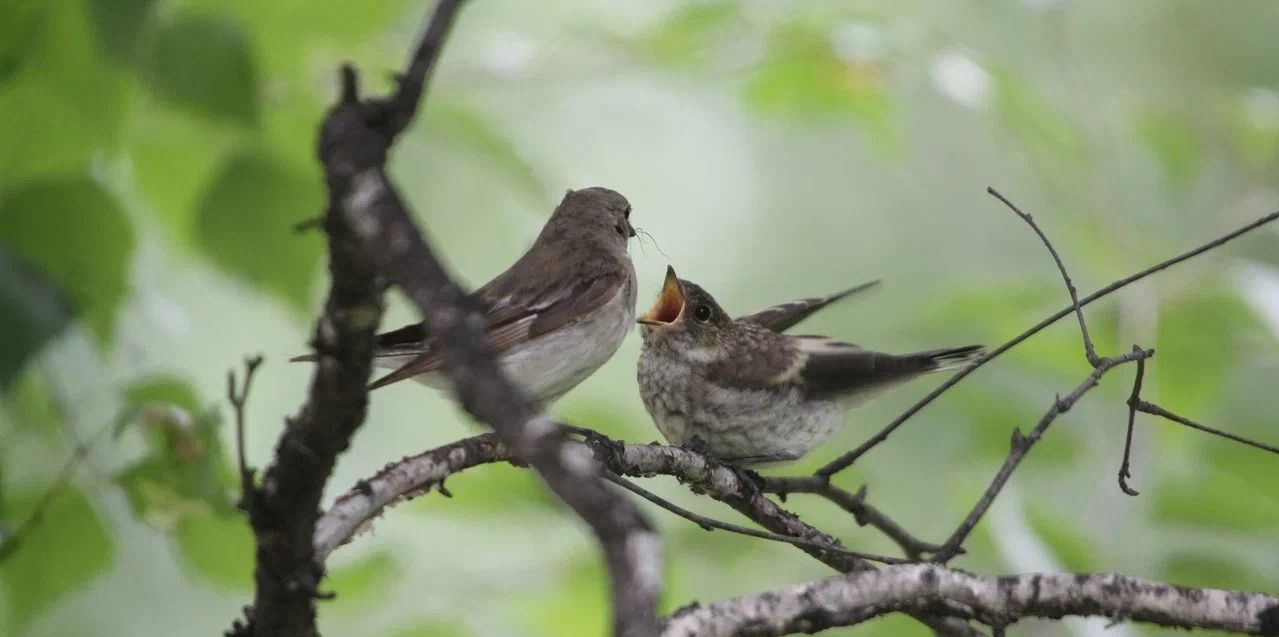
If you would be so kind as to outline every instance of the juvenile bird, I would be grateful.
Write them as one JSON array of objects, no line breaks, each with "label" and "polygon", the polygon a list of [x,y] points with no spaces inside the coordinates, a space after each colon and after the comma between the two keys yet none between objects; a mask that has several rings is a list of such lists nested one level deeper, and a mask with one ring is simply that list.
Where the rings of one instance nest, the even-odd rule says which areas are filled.
[{"label": "juvenile bird", "polygon": [[666,439],[673,444],[694,446],[722,460],[741,465],[797,460],[829,438],[845,422],[845,412],[888,389],[920,375],[966,367],[985,352],[977,345],[898,355],[878,353],[822,336],[795,336],[779,333],[832,301],[874,283],[836,295],[784,304],[736,319],[730,318],[709,293],[694,283],[679,279],[670,267],[654,307],[639,319],[643,344],[638,366],[638,379],[643,403]]},{"label": "juvenile bird", "polygon": [[[635,232],[630,223],[631,204],[620,194],[607,188],[593,187],[568,191],[529,250],[509,268],[473,293],[487,319],[487,334],[508,377],[544,406],[561,397],[603,365],[614,353],[635,321],[636,276],[627,248]],[[424,323],[416,323],[378,336],[373,365],[395,370],[372,383],[371,390],[411,377],[433,388],[447,388],[439,352]],[[306,355],[292,360],[317,360],[315,355]]]}]

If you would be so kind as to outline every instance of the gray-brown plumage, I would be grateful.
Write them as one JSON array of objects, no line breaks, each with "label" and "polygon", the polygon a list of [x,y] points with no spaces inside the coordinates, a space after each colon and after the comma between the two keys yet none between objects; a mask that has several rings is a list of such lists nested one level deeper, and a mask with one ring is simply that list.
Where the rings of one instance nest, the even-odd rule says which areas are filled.
[{"label": "gray-brown plumage", "polygon": [[638,379],[645,406],[669,443],[695,445],[724,460],[744,464],[798,459],[829,438],[844,423],[846,411],[894,386],[924,374],[965,367],[984,353],[982,346],[969,346],[898,355],[875,352],[825,337],[785,335],[776,330],[791,326],[828,303],[796,302],[807,309],[788,313],[775,311],[788,303],[733,320],[701,286],[677,278],[672,268],[668,270],[666,281],[654,307],[640,319],[643,346],[638,367]]},{"label": "gray-brown plumage", "polygon": [[[611,357],[634,322],[636,297],[635,272],[627,250],[629,239],[636,235],[629,221],[631,206],[621,194],[604,187],[569,190],[529,250],[510,267],[472,294],[486,317],[488,336],[508,376],[544,404],[552,402],[582,381]],[[374,365],[395,369],[370,385],[374,389],[411,377],[436,388],[443,385],[442,360],[423,323],[415,323],[378,336]],[[293,360],[315,360],[313,354]]]}]

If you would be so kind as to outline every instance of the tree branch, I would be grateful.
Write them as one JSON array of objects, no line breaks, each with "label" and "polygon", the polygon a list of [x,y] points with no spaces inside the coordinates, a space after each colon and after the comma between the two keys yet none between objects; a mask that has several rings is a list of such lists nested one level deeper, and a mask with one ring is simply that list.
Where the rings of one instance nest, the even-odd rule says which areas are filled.
[{"label": "tree branch", "polygon": [[925,564],[889,566],[880,571],[862,571],[714,604],[683,609],[665,620],[664,637],[714,637],[746,634],[764,636],[814,632],[830,627],[854,625],[887,613],[899,611],[925,612],[939,608],[966,608],[966,616],[999,628],[1028,617],[1057,619],[1069,615],[1109,617],[1117,621],[1131,620],[1169,627],[1212,629],[1249,634],[1275,634],[1279,629],[1279,598],[1255,593],[1186,588],[1117,574],[1072,575],[1038,574],[998,577],[985,577]]},{"label": "tree branch", "polygon": [[1133,387],[1128,403],[1129,409],[1125,438],[1125,442],[1121,464],[1117,477],[1119,487],[1122,492],[1130,496],[1136,496],[1140,493],[1134,489],[1127,483],[1127,479],[1131,477],[1130,468],[1130,457],[1135,421],[1137,402],[1140,398],[1140,393],[1145,373],[1145,358],[1136,360],[1136,369]]},{"label": "tree branch", "polygon": [[238,471],[241,489],[238,508],[247,512],[254,486],[254,470],[248,466],[246,458],[245,441],[245,407],[255,374],[265,359],[260,354],[246,357],[244,363],[245,370],[243,383],[237,387],[235,370],[228,371],[227,382],[227,399],[232,404],[234,412]]},{"label": "tree branch", "polygon": [[604,473],[605,479],[676,515],[694,523],[706,531],[721,530],[766,540],[791,544],[797,546],[815,548],[834,553],[839,553],[869,561],[891,564],[901,564],[908,560],[854,551],[821,543],[750,528],[713,519],[685,509],[625,479],[610,473]]},{"label": "tree branch", "polygon": [[514,454],[532,465],[555,493],[592,527],[603,549],[612,581],[615,635],[651,635],[656,629],[656,604],[661,584],[660,549],[657,537],[632,502],[604,486],[593,463],[556,425],[539,414],[534,404],[502,374],[484,333],[485,319],[445,271],[407,213],[406,207],[384,173],[385,147],[378,145],[380,139],[392,136],[407,124],[420,97],[424,77],[460,2],[441,1],[405,77],[400,78],[399,91],[389,99],[360,102],[354,69],[346,68],[343,74],[343,102],[330,117],[321,151],[331,175],[342,219],[355,233],[380,270],[407,295],[420,311],[430,333],[435,336],[456,397],[466,412],[491,426]]},{"label": "tree branch", "polygon": [[[729,505],[776,535],[801,540],[793,545],[840,572],[874,568],[855,553],[846,550],[838,539],[818,530],[763,496],[757,484],[741,470],[723,465],[700,453],[679,447],[628,444],[612,440],[589,429],[564,426],[587,437],[587,443],[606,470],[616,474],[637,477],[672,475],[697,493],[703,493]],[[316,551],[323,555],[348,541],[387,506],[424,493],[441,484],[451,473],[482,464],[513,459],[506,447],[480,435],[389,464],[374,478],[362,481],[338,499],[317,525]],[[916,617],[943,635],[982,635],[963,620],[923,615]]]},{"label": "tree branch", "polygon": [[1015,427],[1012,434],[1010,453],[977,503],[932,559],[935,563],[945,563],[958,554],[968,535],[980,520],[1029,450],[1041,437],[1058,416],[1070,410],[1082,396],[1097,385],[1106,372],[1119,365],[1152,356],[1154,351],[1134,347],[1133,352],[1112,358],[1102,358],[1092,373],[1065,397],[1057,397],[1036,426],[1027,436]]},{"label": "tree branch", "polygon": [[[381,168],[396,134],[404,127],[387,126],[389,110],[385,102],[365,104],[359,103],[353,71],[345,70],[340,102],[328,112],[321,127],[319,149],[329,195],[324,225],[328,237],[330,289],[323,312],[316,325],[313,345],[319,356],[306,402],[296,416],[288,420],[261,483],[244,500],[256,541],[255,596],[253,606],[245,609],[245,622],[234,622],[230,635],[316,636],[314,599],[324,570],[314,553],[315,526],[323,488],[340,453],[363,422],[367,405],[367,386],[375,331],[383,311],[382,289],[373,260],[352,226],[364,221],[345,214],[353,177],[362,171]],[[425,34],[437,41],[432,51],[437,53],[458,3],[442,0],[432,16]],[[409,68],[422,76],[411,103],[415,107],[431,63],[414,60]],[[398,114],[405,124],[412,116]]]},{"label": "tree branch", "polygon": [[359,482],[351,489],[337,498],[316,524],[314,542],[317,559],[324,560],[335,549],[351,540],[387,507],[424,494],[435,488],[446,494],[443,483],[447,477],[468,468],[485,464],[510,460],[511,456],[506,448],[493,433],[468,438],[391,463],[371,478]]},{"label": "tree branch", "polygon": [[882,532],[900,546],[907,558],[913,561],[940,550],[941,546],[918,539],[877,508],[866,502],[866,487],[864,486],[855,494],[833,484],[828,480],[815,476],[802,477],[765,477],[764,492],[776,493],[784,499],[789,493],[806,493],[818,495],[832,502],[852,515],[859,526],[870,526]]},{"label": "tree branch", "polygon": [[1279,211],[1275,211],[1222,236],[1124,278],[1120,279],[1064,308],[989,352],[968,367],[956,373],[901,414],[870,438],[854,449],[845,453],[818,469],[814,475],[829,477],[850,466],[871,449],[882,443],[900,426],[947,391],[975,372],[979,368],[1076,310],[1076,305],[1081,308],[1135,282],[1220,246],[1253,230],[1279,219]]}]

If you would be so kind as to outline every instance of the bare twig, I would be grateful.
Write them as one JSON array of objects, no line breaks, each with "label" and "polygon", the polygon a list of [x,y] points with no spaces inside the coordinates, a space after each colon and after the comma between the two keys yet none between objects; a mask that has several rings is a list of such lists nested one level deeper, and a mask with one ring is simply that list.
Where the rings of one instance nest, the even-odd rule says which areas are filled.
[{"label": "bare twig", "polygon": [[1102,358],[1093,372],[1068,395],[1056,399],[1030,434],[1024,435],[1017,429],[1013,430],[1010,453],[989,486],[964,520],[943,545],[942,549],[933,555],[932,562],[945,563],[956,555],[969,534],[990,506],[1022,459],[1058,416],[1068,411],[1087,392],[1096,386],[1105,373],[1119,365],[1153,356],[1154,350],[1142,350],[1138,348],[1127,354],[1111,358]]},{"label": "bare twig", "polygon": [[912,561],[920,560],[924,556],[940,550],[941,546],[918,539],[881,511],[866,501],[866,487],[864,486],[855,494],[833,484],[829,481],[815,476],[802,477],[771,477],[765,478],[764,490],[784,497],[790,493],[806,493],[818,495],[832,502],[852,515],[859,526],[870,526],[882,532],[900,546],[907,558]]},{"label": "bare twig", "polygon": [[254,486],[254,469],[249,467],[246,460],[245,437],[245,408],[254,375],[265,359],[260,354],[244,358],[245,371],[243,383],[237,389],[235,370],[228,371],[227,384],[227,399],[233,405],[236,427],[236,441],[238,466],[241,488],[241,495],[237,506],[242,510],[248,511]]},{"label": "bare twig", "polygon": [[1031,574],[996,577],[975,575],[930,564],[893,565],[878,571],[862,571],[704,606],[698,604],[681,610],[664,620],[664,637],[716,637],[745,634],[767,636],[817,632],[829,627],[854,625],[890,612],[905,611],[920,612],[940,608],[999,628],[1024,618],[1059,618],[1072,615],[1106,617],[1169,627],[1211,629],[1248,634],[1273,635],[1279,628],[1279,597],[1248,592],[1186,588],[1118,574]]},{"label": "bare twig", "polygon": [[1234,441],[1245,445],[1279,455],[1279,447],[1245,438],[1241,436],[1207,426],[1173,413],[1155,404],[1142,400],[1137,400],[1134,407],[1136,411],[1155,415],[1190,428]]},{"label": "bare twig", "polygon": [[323,214],[312,218],[305,219],[296,223],[292,227],[293,232],[300,234],[314,230],[323,230],[326,218]]},{"label": "bare twig", "polygon": [[[1125,443],[1121,465],[1118,474],[1118,483],[1121,491],[1130,496],[1136,496],[1140,493],[1128,484],[1127,479],[1131,477],[1130,468],[1130,458],[1137,406],[1145,373],[1145,358],[1139,358],[1136,362],[1136,369],[1131,397],[1128,402],[1129,408],[1125,439]],[[1139,349],[1135,345],[1133,349]]]},{"label": "bare twig", "polygon": [[1030,214],[1024,212],[1017,206],[992,187],[988,187],[987,192],[999,200],[1029,225],[1041,240],[1049,252],[1056,264],[1068,291],[1072,309],[1077,318],[1084,346],[1087,361],[1095,368],[1100,362],[1088,330],[1087,324],[1082,313],[1080,302],[1076,288],[1059,254],[1047,236],[1034,220]]},{"label": "bare twig", "polygon": [[40,497],[26,518],[11,533],[5,533],[0,528],[0,563],[17,551],[26,537],[42,523],[49,509],[65,491],[75,474],[104,432],[111,428],[109,425],[100,428],[88,439],[76,443],[70,456],[66,459],[53,480]]},{"label": "bare twig", "polygon": [[886,564],[896,564],[908,562],[907,560],[848,550],[842,547],[827,545],[820,542],[787,536],[720,521],[696,513],[683,508],[621,477],[611,473],[604,473],[605,479],[678,516],[693,522],[703,529],[709,531],[718,529],[757,538],[817,549]]},{"label": "bare twig", "polygon": [[[852,465],[864,454],[884,441],[899,427],[933,401],[984,365],[1076,310],[1076,304],[1072,303],[989,352],[966,368],[960,370],[889,423],[873,436],[857,447],[833,460],[817,470],[815,475],[828,477]],[[1255,229],[1279,219],[1279,210],[1266,215],[1229,233],[1117,281],[1081,299],[1077,306],[1081,308],[1135,282],[1220,246]]]}]

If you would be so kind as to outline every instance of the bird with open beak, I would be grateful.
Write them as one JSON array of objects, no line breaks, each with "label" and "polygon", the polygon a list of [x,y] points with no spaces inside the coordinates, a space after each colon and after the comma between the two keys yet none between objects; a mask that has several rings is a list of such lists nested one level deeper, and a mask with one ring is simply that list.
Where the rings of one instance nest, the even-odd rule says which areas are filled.
[{"label": "bird with open beak", "polygon": [[[636,279],[627,242],[636,234],[630,222],[631,204],[620,194],[607,188],[595,187],[568,191],[528,251],[509,268],[472,294],[487,319],[487,335],[507,376],[545,407],[590,376],[614,354],[635,321]],[[373,365],[395,370],[372,383],[371,390],[410,378],[437,389],[447,386],[436,341],[421,322],[378,335]],[[316,360],[316,355],[305,355],[292,360]]]},{"label": "bird with open beak", "polygon": [[875,352],[826,337],[789,335],[780,333],[833,301],[874,284],[867,284],[841,293],[779,305],[733,320],[702,287],[677,277],[672,267],[668,268],[664,284],[653,307],[639,319],[643,343],[638,366],[638,379],[643,403],[668,442],[697,448],[727,462],[744,465],[796,460],[829,438],[845,422],[846,411],[899,384],[922,375],[965,367],[984,354],[982,346],[977,345],[898,355]]}]

